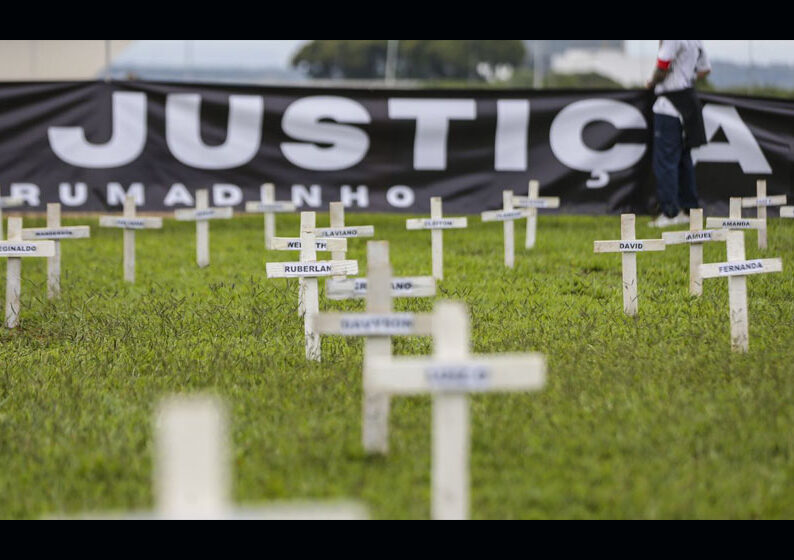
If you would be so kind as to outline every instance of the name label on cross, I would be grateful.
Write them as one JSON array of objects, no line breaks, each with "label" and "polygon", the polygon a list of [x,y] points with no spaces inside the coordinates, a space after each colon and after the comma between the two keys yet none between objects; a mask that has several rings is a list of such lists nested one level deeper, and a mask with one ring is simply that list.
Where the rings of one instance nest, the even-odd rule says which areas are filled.
[{"label": "name label on cross", "polygon": [[342,315],[340,321],[340,334],[348,336],[385,336],[408,335],[415,333],[415,318],[413,313],[369,314],[354,314]]},{"label": "name label on cross", "polygon": [[722,227],[729,228],[735,228],[733,229],[742,228],[751,228],[751,222],[748,220],[728,219],[722,221]]},{"label": "name label on cross", "polygon": [[81,231],[70,228],[51,228],[47,229],[31,229],[23,230],[23,236],[27,238],[56,239],[65,238],[84,237]]},{"label": "name label on cross", "polygon": [[295,206],[293,203],[283,202],[276,202],[270,203],[253,201],[246,203],[246,211],[251,212],[289,212],[295,210]]},{"label": "name label on cross", "polygon": [[619,250],[622,252],[627,252],[644,251],[644,243],[641,241],[621,241],[619,244]]},{"label": "name label on cross", "polygon": [[[44,243],[49,243],[49,245],[45,246],[34,243],[8,242],[0,242],[0,256],[6,257],[27,256],[42,254],[42,256],[53,256],[54,252],[54,245],[50,242],[41,242]],[[46,249],[50,246],[50,250]]]},{"label": "name label on cross", "polygon": [[519,218],[525,216],[525,212],[521,210],[515,210],[511,211],[502,211],[495,213],[494,218],[496,220],[507,220]]},{"label": "name label on cross", "polygon": [[366,237],[374,235],[374,226],[355,226],[353,227],[329,228],[321,228],[316,230],[315,233],[316,237],[327,238],[345,238]]},{"label": "name label on cross", "polygon": [[[391,289],[393,294],[396,293],[407,295],[414,291],[415,285],[411,279],[405,278],[393,278],[391,281]],[[358,295],[366,295],[367,291],[368,283],[366,278],[362,278],[360,279],[355,279],[353,289],[354,293]]]},{"label": "name label on cross", "polygon": [[485,390],[491,385],[491,373],[488,367],[482,365],[460,364],[443,364],[429,366],[424,370],[428,384],[433,390],[457,392],[467,392]]},{"label": "name label on cross", "polygon": [[285,276],[303,276],[326,275],[330,275],[332,272],[332,265],[329,263],[318,262],[316,263],[300,263],[284,264],[284,272]]},{"label": "name label on cross", "polygon": [[718,274],[721,276],[744,275],[752,273],[759,273],[764,271],[764,263],[760,260],[748,260],[746,261],[742,261],[730,263],[722,263],[718,265]]},{"label": "name label on cross", "polygon": [[125,228],[130,229],[144,229],[146,226],[146,221],[139,219],[113,218],[112,223],[116,226]]},{"label": "name label on cross", "polygon": [[685,242],[695,242],[712,240],[712,230],[703,230],[701,231],[691,232],[685,233],[684,238]]}]

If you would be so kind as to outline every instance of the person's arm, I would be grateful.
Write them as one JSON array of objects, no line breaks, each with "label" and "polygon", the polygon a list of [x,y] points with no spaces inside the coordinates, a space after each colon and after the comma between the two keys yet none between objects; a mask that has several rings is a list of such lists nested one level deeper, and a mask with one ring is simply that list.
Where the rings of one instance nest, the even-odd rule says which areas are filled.
[{"label": "person's arm", "polygon": [[700,80],[704,78],[711,73],[711,69],[706,69],[708,70],[698,71],[696,74],[697,79]]},{"label": "person's arm", "polygon": [[652,78],[645,84],[648,89],[653,89],[657,84],[661,83],[665,79],[669,72],[669,61],[667,68],[661,68],[658,64],[654,71]]},{"label": "person's arm", "polygon": [[653,75],[646,85],[647,89],[652,89],[664,80],[670,71],[670,66],[671,62],[675,56],[678,46],[677,41],[671,40],[661,40],[656,66]]}]

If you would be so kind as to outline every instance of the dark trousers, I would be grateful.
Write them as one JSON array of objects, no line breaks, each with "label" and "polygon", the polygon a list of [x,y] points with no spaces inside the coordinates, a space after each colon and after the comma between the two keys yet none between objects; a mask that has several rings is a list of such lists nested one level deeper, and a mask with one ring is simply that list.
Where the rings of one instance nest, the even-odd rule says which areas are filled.
[{"label": "dark trousers", "polygon": [[657,184],[657,196],[661,210],[667,217],[675,217],[681,209],[687,210],[699,207],[695,179],[695,174],[690,151],[684,147],[682,132],[682,122],[676,117],[654,113],[653,169]]}]

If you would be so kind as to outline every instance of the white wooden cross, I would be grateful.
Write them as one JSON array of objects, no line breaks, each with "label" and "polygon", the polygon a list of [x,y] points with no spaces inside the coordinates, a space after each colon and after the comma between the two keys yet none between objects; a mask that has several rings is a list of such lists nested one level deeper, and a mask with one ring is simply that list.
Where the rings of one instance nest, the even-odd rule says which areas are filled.
[{"label": "white wooden cross", "polygon": [[742,199],[739,197],[731,197],[729,204],[729,217],[707,217],[706,222],[707,228],[720,228],[728,230],[737,230],[754,229],[758,230],[759,240],[759,248],[761,245],[761,230],[766,227],[766,220],[758,218],[742,218]]},{"label": "white wooden cross", "polygon": [[341,312],[321,313],[315,317],[315,326],[318,333],[365,337],[364,358],[362,444],[367,453],[388,453],[388,421],[390,405],[389,394],[374,392],[367,376],[368,369],[366,364],[373,359],[392,356],[391,336],[431,335],[431,314],[394,312],[392,308],[392,272],[389,260],[389,243],[385,241],[368,241],[367,246],[367,270],[366,313]]},{"label": "white wooden cross", "polygon": [[716,230],[703,230],[703,210],[692,208],[690,212],[690,231],[662,232],[662,237],[666,245],[681,244],[690,244],[690,271],[689,294],[695,296],[700,296],[702,292],[702,280],[699,267],[703,262],[703,243],[714,241],[727,241],[727,230],[722,229]]},{"label": "white wooden cross", "polygon": [[431,211],[431,215],[429,219],[425,218],[421,219],[406,219],[406,230],[431,230],[432,273],[434,278],[439,280],[443,280],[443,229],[463,228],[467,227],[467,217],[456,217],[452,218],[443,216],[442,207],[442,201],[441,197],[431,197],[430,201]]},{"label": "white wooden cross", "polygon": [[594,253],[622,252],[622,271],[624,312],[630,316],[635,316],[638,311],[636,253],[647,251],[662,251],[666,248],[664,239],[637,240],[635,228],[635,214],[621,214],[621,240],[594,241]]},{"label": "white wooden cross", "polygon": [[270,241],[275,235],[276,226],[275,221],[275,213],[295,212],[296,206],[293,202],[275,200],[275,186],[271,183],[265,183],[260,188],[260,201],[251,201],[246,203],[246,212],[253,213],[264,213],[264,232],[265,248],[270,250]]},{"label": "white wooden cross", "polygon": [[513,205],[518,208],[528,208],[529,212],[527,218],[526,235],[525,248],[529,249],[535,247],[537,224],[537,209],[559,208],[560,204],[560,197],[539,197],[539,182],[536,180],[529,180],[528,196],[513,196]]},{"label": "white wooden cross", "polygon": [[22,257],[53,257],[55,253],[55,247],[54,242],[49,240],[32,242],[22,240],[22,217],[8,218],[8,239],[0,242],[0,257],[8,257],[6,272],[5,322],[6,328],[14,328],[18,325],[20,310],[21,275]]},{"label": "white wooden cross", "polygon": [[782,271],[782,262],[781,258],[746,260],[744,237],[744,231],[729,231],[727,238],[727,262],[702,264],[700,270],[702,278],[728,277],[731,332],[731,345],[733,351],[742,352],[747,352],[749,348],[749,330],[746,279],[746,275],[778,272]]},{"label": "white wooden cross", "polygon": [[741,197],[742,208],[756,207],[757,211],[757,218],[763,220],[763,227],[758,230],[758,248],[763,249],[767,249],[767,207],[772,206],[781,206],[786,204],[787,200],[786,195],[767,196],[766,181],[760,178],[757,182],[757,193],[755,197]]},{"label": "white wooden cross", "polygon": [[177,209],[175,212],[175,218],[179,221],[196,221],[196,239],[197,263],[200,268],[206,267],[210,264],[209,241],[209,219],[230,219],[233,215],[233,211],[231,207],[209,207],[209,193],[207,189],[201,189],[196,191],[196,195],[195,199],[196,205],[194,209]]},{"label": "white wooden cross", "polygon": [[[339,254],[347,250],[347,239],[343,238],[323,239],[315,238],[315,251],[330,251],[334,254]],[[302,246],[300,237],[270,237],[270,250],[300,251]],[[305,311],[304,282],[304,278],[298,278],[299,286],[299,301],[298,312],[299,316],[303,316]]]},{"label": "white wooden cross", "polygon": [[346,260],[316,261],[316,212],[301,212],[301,245],[299,262],[274,262],[266,264],[267,278],[288,278],[292,277],[303,278],[303,289],[299,296],[299,308],[302,297],[303,304],[304,328],[307,360],[321,361],[321,351],[319,334],[315,331],[312,317],[319,312],[319,297],[317,279],[321,276],[358,274],[358,263],[354,260]]},{"label": "white wooden cross", "polygon": [[129,513],[94,514],[82,515],[81,518],[159,520],[271,520],[286,519],[297,520],[368,519],[367,508],[355,501],[291,502],[277,502],[267,506],[236,507],[231,501],[230,461],[227,413],[218,398],[205,396],[179,396],[168,398],[159,404],[155,421],[155,453],[154,468],[155,510],[151,512],[143,511]]},{"label": "white wooden cross", "polygon": [[134,196],[128,195],[125,199],[123,207],[123,216],[100,216],[99,221],[100,227],[124,228],[124,280],[130,282],[135,283],[135,230],[142,229],[158,229],[162,228],[162,218],[158,217],[137,217]]},{"label": "white wooden cross", "polygon": [[486,211],[481,213],[481,218],[483,222],[494,221],[504,221],[504,256],[505,266],[512,268],[514,265],[514,220],[529,216],[529,209],[513,209],[513,191],[506,189],[503,193],[503,209],[495,211]]},{"label": "white wooden cross", "polygon": [[8,197],[0,196],[0,239],[4,239],[3,226],[3,208],[21,207],[24,203],[24,199],[13,197]]},{"label": "white wooden cross", "polygon": [[434,343],[433,357],[387,358],[373,359],[365,367],[373,390],[394,395],[409,395],[427,393],[433,394],[432,475],[432,518],[437,519],[466,519],[469,515],[469,479],[470,431],[469,410],[467,394],[474,392],[536,391],[544,386],[546,374],[545,357],[539,353],[488,355],[470,355],[470,332],[468,315],[462,302],[440,302],[433,313],[432,324]]},{"label": "white wooden cross", "polygon": [[61,226],[61,203],[47,203],[47,228],[23,228],[22,233],[22,240],[36,240],[49,239],[54,241],[54,255],[48,258],[48,270],[47,291],[49,299],[57,298],[60,294],[60,268],[61,256],[60,241],[64,240],[90,237],[90,226],[75,226],[65,227]]},{"label": "white wooden cross", "polygon": [[780,208],[780,217],[783,218],[794,218],[794,206],[785,206]]}]

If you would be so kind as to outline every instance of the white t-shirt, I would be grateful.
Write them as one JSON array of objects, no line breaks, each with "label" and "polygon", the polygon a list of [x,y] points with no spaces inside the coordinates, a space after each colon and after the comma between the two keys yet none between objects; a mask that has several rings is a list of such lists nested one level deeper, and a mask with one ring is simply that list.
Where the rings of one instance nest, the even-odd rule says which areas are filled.
[{"label": "white t-shirt", "polygon": [[[710,70],[711,66],[701,40],[661,40],[659,49],[657,65],[661,68],[670,70],[664,80],[655,86],[655,91],[657,95],[664,92],[686,89],[693,86],[697,72]],[[653,107],[653,112],[677,117],[681,120],[681,115],[666,97],[658,97]]]}]

